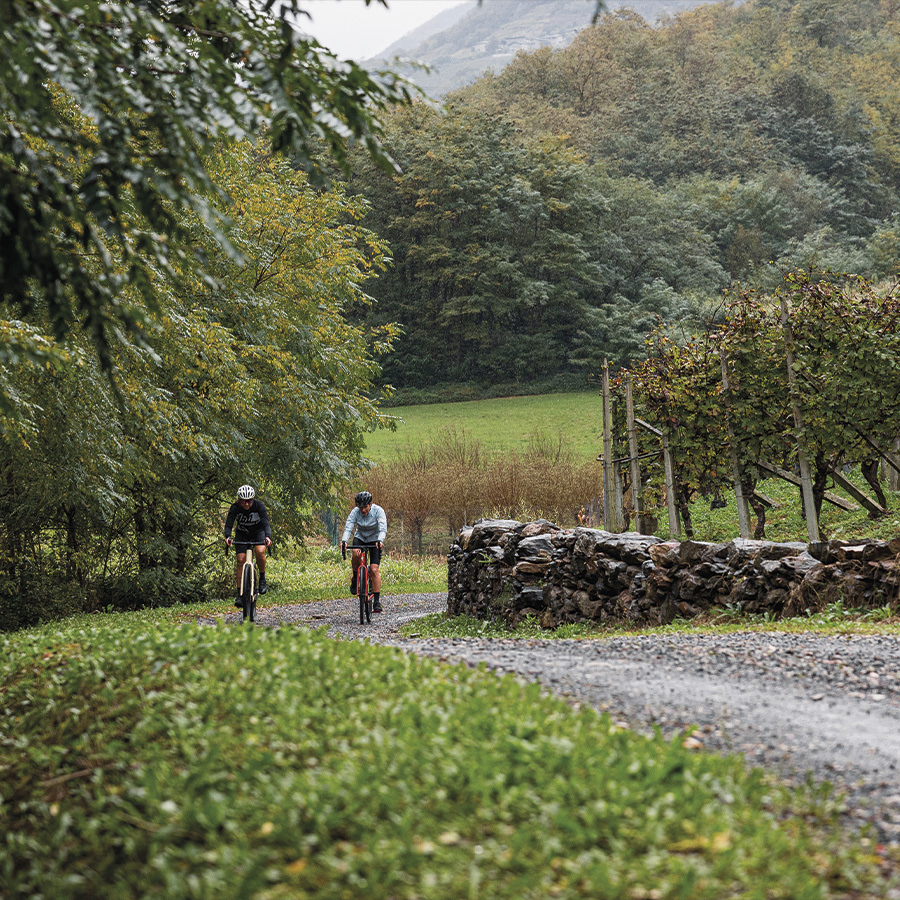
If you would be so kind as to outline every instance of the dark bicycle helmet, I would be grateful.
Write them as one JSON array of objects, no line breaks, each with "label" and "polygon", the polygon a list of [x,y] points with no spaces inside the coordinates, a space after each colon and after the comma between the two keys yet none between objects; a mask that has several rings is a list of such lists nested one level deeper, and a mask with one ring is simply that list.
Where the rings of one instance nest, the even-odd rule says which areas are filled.
[{"label": "dark bicycle helmet", "polygon": [[250,500],[255,498],[255,491],[253,487],[245,484],[238,489],[237,495],[240,500]]},{"label": "dark bicycle helmet", "polygon": [[371,493],[367,491],[361,491],[356,495],[355,500],[356,506],[361,508],[371,503],[373,498]]}]

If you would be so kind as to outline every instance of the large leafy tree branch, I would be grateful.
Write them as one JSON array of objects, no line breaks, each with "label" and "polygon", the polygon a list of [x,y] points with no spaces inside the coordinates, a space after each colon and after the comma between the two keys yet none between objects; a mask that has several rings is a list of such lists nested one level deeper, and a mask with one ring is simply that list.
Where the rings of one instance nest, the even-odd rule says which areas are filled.
[{"label": "large leafy tree branch", "polygon": [[287,152],[320,184],[325,178],[319,163],[323,148],[344,168],[351,145],[362,144],[380,166],[393,165],[382,145],[378,115],[391,104],[411,100],[411,86],[389,72],[372,73],[351,62],[343,62],[291,24],[303,11],[296,0],[243,2],[236,0],[9,0],[0,11],[0,109],[0,298],[14,314],[39,313],[59,339],[83,324],[90,330],[103,363],[110,364],[112,334],[121,327],[138,335],[147,310],[154,310],[153,274],[189,261],[202,270],[202,248],[181,225],[200,218],[223,249],[238,260],[241,254],[229,241],[207,162],[212,148],[226,140],[241,140],[264,132],[274,149]]}]

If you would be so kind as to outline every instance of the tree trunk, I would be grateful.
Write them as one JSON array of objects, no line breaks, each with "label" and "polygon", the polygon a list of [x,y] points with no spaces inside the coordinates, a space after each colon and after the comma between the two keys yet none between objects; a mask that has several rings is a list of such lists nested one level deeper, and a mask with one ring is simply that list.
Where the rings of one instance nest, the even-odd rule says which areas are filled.
[{"label": "tree trunk", "polygon": [[693,539],[694,533],[690,509],[690,490],[679,485],[676,492],[676,500],[678,508],[684,528],[685,536],[688,539]]},{"label": "tree trunk", "polygon": [[744,496],[752,508],[757,520],[754,529],[754,539],[759,540],[765,540],[766,510],[766,505],[755,496],[755,482],[745,481],[742,484]]},{"label": "tree trunk", "polygon": [[152,523],[153,516],[149,504],[145,503],[142,491],[138,489],[135,496],[134,522],[135,528],[135,540],[138,558],[138,568],[141,573],[148,571],[156,565],[156,561],[152,553],[148,549],[151,544],[151,537],[153,532]]},{"label": "tree trunk", "polygon": [[64,509],[64,513],[66,521],[66,540],[65,561],[66,580],[71,581],[77,579],[79,584],[83,584],[83,573],[78,571],[76,559],[79,548],[79,543],[75,511],[72,506],[67,505]]},{"label": "tree trunk", "polygon": [[827,488],[827,481],[831,467],[822,452],[817,452],[814,461],[813,493],[816,522],[820,519],[822,505]]},{"label": "tree trunk", "polygon": [[879,505],[886,509],[887,505],[886,497],[881,485],[879,475],[879,457],[874,457],[861,462],[861,473],[876,495]]}]

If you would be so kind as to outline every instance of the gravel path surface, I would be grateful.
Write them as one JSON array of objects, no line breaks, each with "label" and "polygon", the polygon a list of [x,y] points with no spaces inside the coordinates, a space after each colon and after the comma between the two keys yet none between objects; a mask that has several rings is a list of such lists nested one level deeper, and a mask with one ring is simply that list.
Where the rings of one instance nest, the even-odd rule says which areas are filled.
[{"label": "gravel path surface", "polygon": [[403,639],[395,630],[422,615],[446,609],[446,594],[387,596],[384,611],[369,626],[359,626],[357,602],[352,599],[261,609],[260,625],[328,626],[330,635],[350,639],[366,639],[449,661],[485,666],[540,682],[553,691],[611,713],[616,720],[645,733],[656,725],[668,736],[696,725],[691,744],[709,751],[743,754],[747,761],[793,779],[803,779],[808,771],[847,790],[849,819],[874,825],[882,841],[900,844],[900,638],[767,633],[654,636],[589,640]]}]

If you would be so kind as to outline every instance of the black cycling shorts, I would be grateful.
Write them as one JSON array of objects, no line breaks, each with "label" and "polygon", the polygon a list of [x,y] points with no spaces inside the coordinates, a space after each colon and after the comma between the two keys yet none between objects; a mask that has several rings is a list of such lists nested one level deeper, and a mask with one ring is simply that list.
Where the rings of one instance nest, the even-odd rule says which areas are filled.
[{"label": "black cycling shorts", "polygon": [[263,530],[254,535],[242,532],[235,532],[234,540],[232,545],[237,553],[246,553],[252,546],[265,544],[266,536]]},{"label": "black cycling shorts", "polygon": [[[373,546],[368,547],[369,559],[369,565],[380,565],[382,554],[382,549]],[[362,549],[355,545],[351,545],[351,549]]]}]

